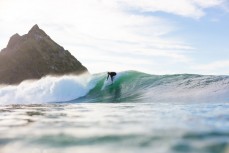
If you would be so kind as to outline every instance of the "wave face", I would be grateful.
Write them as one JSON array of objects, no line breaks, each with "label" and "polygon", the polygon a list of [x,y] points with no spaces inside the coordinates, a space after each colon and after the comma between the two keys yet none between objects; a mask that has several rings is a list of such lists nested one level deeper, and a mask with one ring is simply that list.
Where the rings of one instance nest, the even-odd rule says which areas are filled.
[{"label": "wave face", "polygon": [[93,76],[97,82],[95,86],[87,95],[83,97],[73,101],[74,102],[224,102],[229,101],[229,76],[209,76],[189,74],[163,75],[151,75],[134,71],[127,71],[125,72],[121,72],[112,85],[104,87],[104,83],[106,79],[106,74],[98,74]]},{"label": "wave face", "polygon": [[31,103],[54,102],[62,102],[66,101],[73,102],[229,102],[229,76],[211,76],[188,74],[164,75],[151,75],[134,71],[126,71],[118,73],[113,84],[106,86],[106,73],[95,74],[90,76],[86,75],[77,77],[75,76],[66,76],[58,78],[52,77],[45,77],[40,80],[31,82],[24,82],[17,86],[8,86],[0,87],[0,104],[5,103]]}]

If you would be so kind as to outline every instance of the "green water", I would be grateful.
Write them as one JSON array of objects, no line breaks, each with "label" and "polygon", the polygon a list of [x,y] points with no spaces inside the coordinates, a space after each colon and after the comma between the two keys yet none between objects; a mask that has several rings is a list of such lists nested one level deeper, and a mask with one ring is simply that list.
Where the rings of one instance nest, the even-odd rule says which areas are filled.
[{"label": "green water", "polygon": [[75,103],[53,104],[17,105],[4,105],[0,106],[0,153],[14,153],[18,152],[27,153],[71,153],[75,152],[80,153],[229,153],[229,103],[195,103],[191,104],[183,103],[154,103]]},{"label": "green water", "polygon": [[190,74],[161,75],[152,75],[139,72],[135,71],[127,71],[118,73],[119,76],[115,76],[115,80],[112,85],[106,86],[106,79],[107,75],[103,73],[98,74],[92,76],[92,81],[95,85],[86,95],[75,99],[70,102],[80,102],[153,102],[194,102],[229,102],[229,76],[209,76]]}]

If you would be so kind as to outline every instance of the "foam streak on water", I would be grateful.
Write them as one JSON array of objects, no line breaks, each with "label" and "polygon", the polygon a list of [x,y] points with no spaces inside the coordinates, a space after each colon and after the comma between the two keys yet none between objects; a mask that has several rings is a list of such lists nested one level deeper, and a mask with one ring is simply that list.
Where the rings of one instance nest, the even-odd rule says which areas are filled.
[{"label": "foam streak on water", "polygon": [[73,152],[84,153],[153,153],[224,153],[229,153],[229,104],[225,103],[221,103],[215,104],[211,103],[191,104],[169,103],[77,103],[73,104],[59,104],[13,105],[4,105],[0,106],[0,153],[14,153],[19,151],[25,153],[71,153]]}]

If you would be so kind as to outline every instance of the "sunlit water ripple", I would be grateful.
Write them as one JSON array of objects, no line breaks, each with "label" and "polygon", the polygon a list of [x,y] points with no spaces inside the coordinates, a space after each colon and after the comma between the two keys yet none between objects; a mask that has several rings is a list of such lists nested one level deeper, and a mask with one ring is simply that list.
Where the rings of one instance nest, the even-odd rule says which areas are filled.
[{"label": "sunlit water ripple", "polygon": [[76,152],[81,153],[178,153],[182,152],[187,153],[229,153],[229,103],[211,103],[191,104],[169,103],[76,103],[72,104],[53,104],[19,105],[5,105],[0,106],[0,153],[14,153],[18,151],[25,153],[60,153],[64,152],[69,153]]}]

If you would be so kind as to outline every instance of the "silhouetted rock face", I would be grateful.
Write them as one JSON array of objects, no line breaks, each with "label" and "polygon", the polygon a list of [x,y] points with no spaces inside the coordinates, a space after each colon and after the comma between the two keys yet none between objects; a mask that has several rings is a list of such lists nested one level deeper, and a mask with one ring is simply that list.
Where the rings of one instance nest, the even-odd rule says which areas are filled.
[{"label": "silhouetted rock face", "polygon": [[16,34],[11,37],[8,43],[7,47],[0,52],[0,84],[18,84],[24,80],[31,79],[38,79],[46,75],[53,75],[76,74],[80,74],[88,71],[75,57],[71,55],[69,51],[66,50],[62,47],[56,43],[42,30],[36,25],[28,32],[29,33],[22,36]]}]

